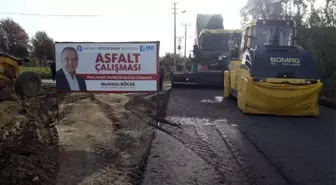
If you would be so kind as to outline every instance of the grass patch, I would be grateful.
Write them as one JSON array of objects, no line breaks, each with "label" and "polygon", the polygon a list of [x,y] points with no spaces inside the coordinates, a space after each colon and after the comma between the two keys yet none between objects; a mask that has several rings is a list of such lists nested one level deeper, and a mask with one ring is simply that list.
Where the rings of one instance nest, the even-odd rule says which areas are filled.
[{"label": "grass patch", "polygon": [[52,79],[51,69],[48,67],[30,67],[20,66],[20,70],[21,74],[23,72],[35,72],[39,74],[40,74],[42,79]]}]

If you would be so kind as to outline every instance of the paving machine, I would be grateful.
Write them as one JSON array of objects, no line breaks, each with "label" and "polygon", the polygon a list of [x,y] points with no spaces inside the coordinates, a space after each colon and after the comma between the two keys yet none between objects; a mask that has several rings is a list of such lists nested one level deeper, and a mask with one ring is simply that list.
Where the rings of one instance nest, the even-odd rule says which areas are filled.
[{"label": "paving machine", "polygon": [[318,65],[310,53],[301,47],[295,45],[296,36],[296,30],[295,21],[291,20],[258,20],[246,25],[243,32],[241,45],[237,52],[231,51],[229,70],[224,72],[224,97],[236,97],[238,106],[244,113],[298,116],[315,116],[319,115],[318,97],[322,86],[319,75]]},{"label": "paving machine", "polygon": [[229,62],[228,57],[230,49],[230,41],[235,40],[240,40],[242,31],[240,30],[225,30],[223,24],[223,19],[221,14],[198,14],[196,20],[196,29],[195,44],[193,50],[193,57],[190,58],[191,64],[191,69],[186,71],[178,72],[175,71],[172,75],[171,79],[172,87],[176,87],[176,85],[184,84],[185,85],[201,85],[217,87],[223,87],[223,74],[224,70],[228,69]]},{"label": "paving machine", "polygon": [[9,100],[13,100],[16,94],[23,99],[29,98],[30,97],[34,97],[38,96],[41,89],[42,82],[39,74],[32,72],[26,72],[20,73],[20,65],[30,60],[26,59],[20,59],[18,58],[3,52],[0,52],[0,101]]}]

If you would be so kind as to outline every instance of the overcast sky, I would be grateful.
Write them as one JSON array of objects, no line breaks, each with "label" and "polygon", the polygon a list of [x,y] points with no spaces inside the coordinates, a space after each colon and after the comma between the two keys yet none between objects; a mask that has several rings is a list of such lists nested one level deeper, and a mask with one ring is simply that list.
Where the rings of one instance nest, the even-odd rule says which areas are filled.
[{"label": "overcast sky", "polygon": [[[0,0],[0,18],[10,17],[20,24],[26,31],[32,37],[37,30],[44,30],[56,41],[152,41],[161,40],[161,47],[160,56],[167,52],[173,52],[173,9],[172,0],[56,0]],[[247,0],[208,0],[204,1],[188,0],[179,0],[177,6],[180,12],[185,9],[186,13],[177,16],[177,36],[184,36],[184,27],[180,24],[186,22],[191,24],[188,31],[188,39],[187,50],[191,50],[195,34],[196,13],[221,13],[224,18],[224,27],[229,28],[240,28],[240,22],[239,9],[244,6]],[[5,14],[3,12],[13,12],[43,14],[83,14],[106,15],[98,17],[62,17],[36,16]]]}]

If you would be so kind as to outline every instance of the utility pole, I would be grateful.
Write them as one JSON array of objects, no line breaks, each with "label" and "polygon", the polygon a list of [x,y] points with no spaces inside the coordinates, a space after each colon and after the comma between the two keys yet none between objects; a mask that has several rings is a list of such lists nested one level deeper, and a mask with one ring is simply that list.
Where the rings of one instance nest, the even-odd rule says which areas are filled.
[{"label": "utility pole", "polygon": [[[173,58],[174,62],[173,61],[174,67],[174,73],[176,70],[176,38],[177,40],[176,35],[176,15],[178,14],[177,9],[179,9],[175,6],[179,3],[175,2],[173,3],[173,7],[174,13],[173,11],[174,17],[174,54]],[[186,11],[184,10],[179,13],[186,13]]]},{"label": "utility pole", "polygon": [[185,38],[184,43],[185,41],[184,46],[184,57],[187,58],[186,53],[187,55],[187,50],[186,52],[187,46],[187,32],[188,26],[192,25],[189,23],[190,24],[186,23],[183,24],[182,22],[182,26],[186,27],[185,28],[185,31],[184,40]]},{"label": "utility pole", "polygon": [[173,7],[174,13],[173,11],[174,17],[174,48],[173,63],[174,67],[173,71],[176,72],[176,17],[177,11],[176,13],[177,7],[176,9],[177,2],[175,2],[173,3]]},{"label": "utility pole", "polygon": [[181,49],[182,42],[182,38],[184,37],[179,36],[178,39],[178,52],[179,50],[178,54],[181,56],[182,56],[181,51],[182,47]]}]

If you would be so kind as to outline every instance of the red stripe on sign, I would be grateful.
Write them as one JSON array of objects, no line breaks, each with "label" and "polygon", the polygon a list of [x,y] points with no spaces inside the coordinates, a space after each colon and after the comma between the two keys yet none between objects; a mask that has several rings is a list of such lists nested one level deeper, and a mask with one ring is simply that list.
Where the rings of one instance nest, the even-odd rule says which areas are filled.
[{"label": "red stripe on sign", "polygon": [[77,74],[82,77],[86,80],[157,80],[159,79],[159,75],[157,74]]},{"label": "red stripe on sign", "polygon": [[85,93],[158,93],[158,91],[93,91],[95,90],[91,91],[90,90],[88,91],[56,91],[59,93],[76,93],[80,92]]}]

